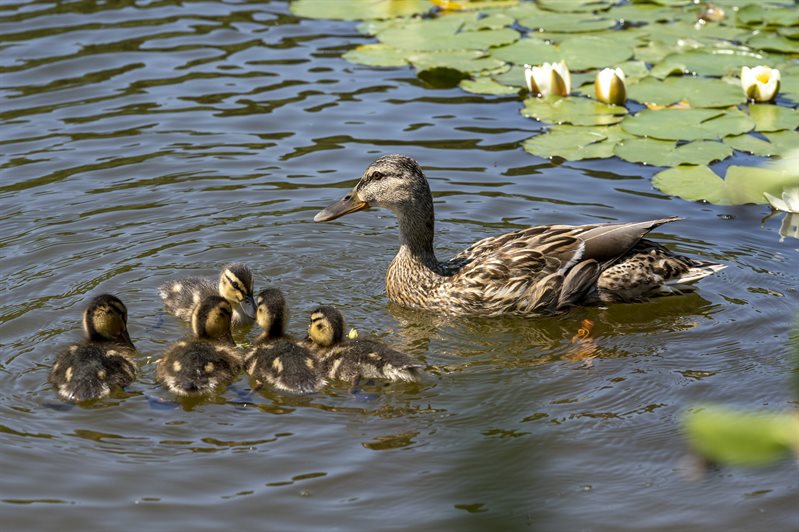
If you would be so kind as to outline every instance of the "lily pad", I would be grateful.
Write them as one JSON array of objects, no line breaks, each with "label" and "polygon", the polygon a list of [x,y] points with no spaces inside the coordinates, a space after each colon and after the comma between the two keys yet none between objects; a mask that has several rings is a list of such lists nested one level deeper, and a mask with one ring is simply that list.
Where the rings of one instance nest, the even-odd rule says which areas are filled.
[{"label": "lily pad", "polygon": [[725,111],[706,109],[691,109],[683,110],[671,109],[653,110],[645,109],[634,116],[627,118],[622,124],[623,129],[629,133],[634,135],[664,140],[712,140],[747,132],[753,129],[754,123],[747,115],[737,109]]},{"label": "lily pad", "polygon": [[294,0],[290,5],[291,11],[297,16],[320,19],[356,20],[371,19],[387,19],[421,14],[430,10],[434,6],[427,0],[370,0],[366,3],[362,0]]},{"label": "lily pad", "polygon": [[492,56],[497,59],[519,65],[529,64],[536,65],[548,62],[556,62],[560,60],[561,56],[559,50],[554,46],[542,40],[535,38],[525,38],[507,46],[492,50]]},{"label": "lily pad", "polygon": [[777,52],[793,54],[799,53],[799,42],[793,39],[770,33],[760,33],[754,35],[747,39],[746,44],[751,47],[758,50],[762,50],[770,52]]},{"label": "lily pad", "polygon": [[686,437],[693,448],[706,459],[718,464],[738,466],[761,466],[799,453],[799,416],[795,413],[757,412],[738,411],[716,406],[707,406],[686,415],[684,422]]},{"label": "lily pad", "polygon": [[693,108],[712,107],[728,107],[746,102],[746,97],[739,85],[735,86],[717,79],[691,76],[680,76],[659,80],[653,77],[644,78],[641,82],[628,85],[628,97],[642,103],[653,103],[659,105],[668,105],[677,101],[686,100]]},{"label": "lily pad", "polygon": [[347,52],[343,55],[343,58],[354,63],[370,66],[383,67],[390,67],[405,66],[409,64],[404,57],[408,54],[381,43],[375,43],[358,46],[354,49]]},{"label": "lily pad", "polygon": [[607,105],[590,99],[578,97],[569,97],[565,98],[529,98],[524,101],[525,106],[521,111],[522,115],[541,121],[556,124],[568,124],[584,126],[595,125],[611,125],[622,121],[628,111],[625,107]]},{"label": "lily pad", "polygon": [[658,75],[659,72],[671,72],[675,68],[680,68],[683,72],[701,74],[707,76],[721,76],[731,73],[738,73],[742,66],[749,66],[761,64],[769,64],[769,57],[765,54],[745,49],[726,47],[702,48],[669,55],[660,63],[654,66],[652,70],[653,75]]},{"label": "lily pad", "polygon": [[409,55],[407,59],[420,73],[427,70],[440,69],[446,69],[456,71],[467,74],[494,70],[503,67],[504,63],[482,52],[475,50],[463,50],[459,51],[446,51],[422,52]]},{"label": "lily pad", "polygon": [[652,184],[665,193],[694,201],[702,200],[721,205],[735,205],[749,203],[761,204],[766,203],[763,193],[767,192],[774,195],[780,195],[785,186],[799,185],[799,177],[788,173],[765,168],[733,166],[728,167],[725,179],[722,179],[706,166],[678,166],[658,173],[653,178]]},{"label": "lily pad", "polygon": [[725,137],[724,142],[734,149],[760,156],[767,157],[786,154],[789,150],[794,149],[799,145],[799,132],[791,130],[789,131],[781,131],[765,134],[765,140],[750,134]]},{"label": "lily pad", "polygon": [[578,71],[605,67],[609,65],[619,64],[633,57],[633,45],[621,39],[611,37],[587,35],[565,39],[560,44],[561,58],[566,61],[570,69]]},{"label": "lily pad", "polygon": [[620,142],[630,137],[617,126],[582,127],[566,125],[552,127],[550,131],[544,134],[533,137],[524,141],[523,148],[528,152],[539,157],[548,158],[555,156],[568,160],[580,160],[592,158],[607,158],[614,155],[614,147]]},{"label": "lily pad", "polygon": [[799,25],[799,12],[795,8],[786,7],[782,8],[768,7],[755,4],[751,4],[739,9],[737,13],[737,24],[750,27],[771,26],[794,26]]},{"label": "lily pad", "polygon": [[496,95],[503,95],[518,94],[520,89],[516,87],[511,87],[497,82],[493,79],[489,77],[478,77],[475,79],[466,79],[461,81],[459,85],[464,91],[477,94]]},{"label": "lily pad", "polygon": [[732,155],[732,148],[720,142],[712,141],[696,141],[677,146],[676,141],[667,141],[644,138],[633,138],[622,142],[615,147],[614,154],[624,160],[658,166],[677,166],[683,164],[706,165],[713,161],[722,160]]},{"label": "lily pad", "polygon": [[603,0],[538,0],[537,4],[543,9],[549,11],[574,13],[583,12],[591,12],[591,13],[608,9],[614,2]]},{"label": "lily pad", "polygon": [[464,17],[440,17],[442,18],[412,20],[401,26],[390,27],[376,35],[382,43],[397,49],[413,51],[462,50],[484,50],[491,47],[505,45],[515,42],[519,37],[519,33],[514,30],[507,28],[473,31],[461,31]]},{"label": "lily pad", "polygon": [[788,108],[770,104],[754,104],[749,106],[749,114],[755,124],[755,131],[762,132],[770,132],[782,130],[799,128],[799,111]]},{"label": "lily pad", "polygon": [[595,15],[592,13],[576,13],[554,12],[543,11],[527,16],[518,18],[518,23],[525,27],[535,31],[559,32],[568,33],[579,33],[588,32],[613,28],[618,22],[614,19]]}]

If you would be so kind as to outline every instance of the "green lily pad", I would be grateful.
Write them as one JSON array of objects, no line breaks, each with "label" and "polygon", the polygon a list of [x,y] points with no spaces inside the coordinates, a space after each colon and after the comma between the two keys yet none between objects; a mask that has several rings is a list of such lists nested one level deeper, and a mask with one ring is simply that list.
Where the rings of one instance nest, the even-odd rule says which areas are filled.
[{"label": "green lily pad", "polygon": [[790,456],[799,452],[799,417],[796,413],[752,412],[737,411],[717,406],[705,406],[686,415],[683,422],[687,439],[693,448],[706,459],[718,464],[738,466],[756,466],[765,465]]},{"label": "green lily pad", "polygon": [[674,68],[679,68],[688,73],[696,73],[708,76],[721,76],[731,73],[739,73],[742,66],[751,66],[760,64],[768,65],[770,60],[766,54],[738,48],[719,47],[717,48],[702,48],[669,55],[660,63],[653,66],[652,73],[657,76],[659,72],[665,72],[667,76]]},{"label": "green lily pad", "polygon": [[490,29],[499,29],[513,25],[516,21],[514,17],[501,12],[494,12],[484,17],[466,21],[463,25],[462,30],[467,31],[474,31]]},{"label": "green lily pad", "polygon": [[632,44],[621,39],[616,39],[612,37],[587,35],[564,39],[560,44],[561,59],[565,60],[570,69],[577,71],[600,68],[625,62],[633,56],[633,48]]},{"label": "green lily pad", "polygon": [[786,130],[769,133],[765,133],[765,140],[751,135],[740,135],[725,137],[724,142],[733,148],[742,151],[765,157],[776,156],[782,156],[799,146],[799,132],[792,130]]},{"label": "green lily pad", "polygon": [[689,76],[681,76],[677,77],[670,77],[662,81],[652,77],[646,78],[639,82],[628,86],[628,97],[642,103],[653,103],[659,105],[668,105],[681,100],[687,100],[691,107],[725,107],[745,103],[746,97],[739,85],[732,85],[718,79]]},{"label": "green lily pad", "polygon": [[368,44],[359,46],[345,53],[343,58],[354,63],[370,66],[383,67],[389,67],[406,66],[408,63],[405,58],[407,52],[399,51],[382,43]]},{"label": "green lily pad", "polygon": [[755,131],[762,132],[770,132],[782,130],[799,128],[799,112],[797,110],[770,104],[754,104],[749,106],[749,114],[755,124]]},{"label": "green lily pad", "polygon": [[426,70],[443,69],[456,71],[466,74],[495,70],[503,67],[504,63],[477,50],[463,50],[459,51],[445,51],[423,52],[408,55],[407,60],[421,73]]},{"label": "green lily pad", "polygon": [[518,94],[520,90],[518,87],[513,87],[502,84],[489,77],[482,76],[475,79],[466,79],[461,81],[459,85],[464,91],[472,93],[490,95],[503,95]]},{"label": "green lily pad", "polygon": [[414,51],[461,50],[482,50],[515,42],[519,37],[519,33],[514,30],[507,28],[494,29],[477,31],[460,31],[464,22],[464,17],[453,17],[447,16],[434,19],[424,19],[412,20],[401,26],[392,26],[377,34],[378,39],[383,43],[396,49]]},{"label": "green lily pad", "polygon": [[523,148],[528,152],[539,157],[548,158],[555,156],[568,160],[580,160],[594,158],[606,158],[614,156],[614,147],[629,136],[617,126],[582,127],[566,125],[552,127],[549,132],[527,139],[523,144]]},{"label": "green lily pad", "polygon": [[578,97],[567,97],[565,98],[529,98],[524,101],[525,106],[521,111],[522,115],[544,122],[556,124],[568,124],[584,126],[597,125],[611,125],[620,122],[627,113],[627,109],[621,106],[611,106],[589,99]]},{"label": "green lily pad", "polygon": [[767,7],[755,4],[750,4],[738,10],[736,19],[738,24],[749,27],[772,26],[794,26],[799,25],[799,11],[794,8],[785,7],[783,8]]},{"label": "green lily pad", "polygon": [[664,140],[712,140],[747,132],[753,129],[755,123],[746,115],[737,109],[725,111],[706,109],[693,109],[681,110],[671,109],[653,110],[645,109],[634,116],[626,118],[622,124],[623,129],[629,133],[634,135]]},{"label": "green lily pad", "polygon": [[430,10],[434,6],[427,0],[371,0],[367,2],[360,0],[294,0],[290,5],[290,9],[295,15],[308,18],[323,19],[352,20],[375,19],[387,19],[421,14]]},{"label": "green lily pad", "polygon": [[613,2],[602,0],[538,0],[537,4],[543,9],[548,11],[576,13],[581,12],[593,12],[605,10],[611,6]]},{"label": "green lily pad", "polygon": [[799,42],[793,39],[770,33],[761,33],[751,36],[746,42],[747,45],[757,50],[762,50],[770,52],[777,52],[793,54],[799,53]]},{"label": "green lily pad", "polygon": [[694,201],[702,200],[721,205],[736,205],[748,203],[762,204],[766,202],[763,192],[779,196],[784,187],[799,185],[799,176],[766,168],[733,166],[728,167],[726,177],[722,179],[706,166],[678,166],[658,173],[653,178],[653,185],[665,193]]},{"label": "green lily pad", "polygon": [[676,141],[667,141],[644,138],[633,138],[622,142],[615,147],[614,154],[624,160],[658,166],[677,166],[683,164],[706,165],[713,161],[722,160],[732,155],[732,148],[720,142],[710,141],[696,141],[677,146]]},{"label": "green lily pad", "polygon": [[518,18],[518,23],[525,27],[535,31],[540,31],[570,33],[581,33],[602,30],[612,28],[618,24],[616,20],[595,15],[592,13],[575,13],[553,12],[542,11],[531,15]]},{"label": "green lily pad", "polygon": [[556,62],[560,60],[561,56],[559,50],[554,46],[536,38],[524,38],[510,45],[492,50],[492,56],[497,59],[519,65],[529,64],[534,65],[538,65],[547,62]]}]

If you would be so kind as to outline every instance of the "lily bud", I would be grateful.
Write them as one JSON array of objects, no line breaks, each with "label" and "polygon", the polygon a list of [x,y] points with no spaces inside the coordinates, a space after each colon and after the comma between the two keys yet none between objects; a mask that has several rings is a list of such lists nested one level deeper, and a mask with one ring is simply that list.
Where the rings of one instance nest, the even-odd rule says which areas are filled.
[{"label": "lily bud", "polygon": [[780,73],[778,69],[774,69],[766,66],[758,66],[751,68],[744,66],[741,71],[741,85],[748,99],[757,102],[768,102],[774,99],[780,88]]},{"label": "lily bud", "polygon": [[605,68],[598,73],[595,80],[595,94],[598,101],[608,104],[621,105],[626,101],[626,93],[625,76],[622,70],[618,68]]},{"label": "lily bud", "polygon": [[551,95],[558,96],[567,96],[571,90],[571,83],[570,72],[564,61],[556,63],[548,63],[538,66],[525,65],[525,78],[530,93],[540,97],[546,97]]}]

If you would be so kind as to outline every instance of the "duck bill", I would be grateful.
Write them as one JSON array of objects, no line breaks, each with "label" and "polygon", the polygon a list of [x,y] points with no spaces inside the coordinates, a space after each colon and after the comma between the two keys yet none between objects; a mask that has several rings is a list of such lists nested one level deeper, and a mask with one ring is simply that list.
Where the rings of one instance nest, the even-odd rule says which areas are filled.
[{"label": "duck bill", "polygon": [[131,339],[127,330],[128,329],[124,329],[120,335],[119,337],[122,342],[122,344],[134,350],[135,350],[135,347]]},{"label": "duck bill", "polygon": [[256,316],[256,307],[254,298],[252,295],[248,295],[241,300],[240,305],[242,310],[246,316],[254,320]]},{"label": "duck bill", "polygon": [[323,222],[330,221],[348,214],[369,208],[369,204],[359,198],[358,193],[353,190],[340,200],[330,205],[315,215],[314,222]]}]

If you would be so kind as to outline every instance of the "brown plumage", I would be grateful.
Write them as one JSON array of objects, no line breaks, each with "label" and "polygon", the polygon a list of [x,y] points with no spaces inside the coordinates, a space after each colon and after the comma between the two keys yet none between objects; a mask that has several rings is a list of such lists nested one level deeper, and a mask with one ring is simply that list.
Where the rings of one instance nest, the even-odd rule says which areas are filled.
[{"label": "brown plumage", "polygon": [[212,295],[207,297],[196,306],[192,318],[193,337],[186,338],[169,346],[156,366],[156,380],[177,396],[191,397],[221,393],[237,377],[241,370],[241,358],[235,347],[230,329],[233,310],[229,302],[221,296]]},{"label": "brown plumage", "polygon": [[287,335],[285,330],[288,319],[288,312],[285,299],[280,289],[270,288],[261,291],[256,298],[256,319],[264,332],[255,339],[253,348],[245,355],[244,367],[253,380],[255,390],[259,389],[267,382],[279,390],[297,393],[308,393],[316,391],[323,387],[325,383],[324,377],[319,371],[316,357],[296,339]]},{"label": "brown plumage", "polygon": [[327,221],[373,206],[386,207],[397,214],[400,231],[400,249],[389,265],[386,277],[386,290],[390,300],[409,307],[425,309],[456,315],[493,316],[510,314],[532,316],[556,313],[575,305],[620,301],[639,301],[652,296],[681,292],[688,285],[726,266],[675,255],[657,243],[644,239],[647,233],[660,225],[681,219],[672,217],[641,222],[574,226],[560,225],[536,226],[480,240],[446,262],[439,262],[433,250],[434,214],[432,197],[426,177],[416,161],[403,155],[387,155],[372,162],[350,194],[315,215],[314,221]]},{"label": "brown plumage", "polygon": [[47,380],[56,388],[58,396],[65,401],[84,401],[97,399],[108,396],[114,389],[121,389],[133,382],[136,376],[135,348],[127,332],[127,310],[123,302],[113,295],[103,294],[92,299],[83,314],[83,325],[85,340],[81,343],[71,345],[59,353]]}]

